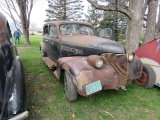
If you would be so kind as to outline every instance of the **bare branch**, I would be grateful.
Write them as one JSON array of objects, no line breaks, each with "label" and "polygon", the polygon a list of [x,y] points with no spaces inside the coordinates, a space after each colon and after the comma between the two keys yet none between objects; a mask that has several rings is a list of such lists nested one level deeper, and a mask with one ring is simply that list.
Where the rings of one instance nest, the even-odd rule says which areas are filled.
[{"label": "bare branch", "polygon": [[28,21],[30,25],[30,17],[33,6],[33,0],[30,0],[30,7],[28,13]]},{"label": "bare branch", "polygon": [[20,20],[20,16],[19,13],[18,13],[16,8],[15,5],[12,0],[11,0],[13,7],[13,9],[19,18]]},{"label": "bare branch", "polygon": [[9,15],[13,21],[15,25],[16,29],[17,27],[17,25],[14,17],[11,11],[11,9],[8,1],[6,0],[5,0],[8,10],[10,15]]},{"label": "bare branch", "polygon": [[[96,2],[92,0],[86,0],[90,3],[97,9],[108,11],[117,11],[116,7],[114,5],[110,4],[106,6],[102,5],[100,5]],[[118,11],[123,14],[127,16],[129,18],[131,18],[131,13],[126,9],[120,6],[119,5]]]}]

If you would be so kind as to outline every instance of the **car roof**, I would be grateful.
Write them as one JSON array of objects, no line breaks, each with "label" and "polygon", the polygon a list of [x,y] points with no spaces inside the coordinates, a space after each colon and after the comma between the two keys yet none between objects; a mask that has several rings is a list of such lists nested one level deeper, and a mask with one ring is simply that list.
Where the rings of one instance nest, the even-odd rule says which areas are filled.
[{"label": "car roof", "polygon": [[92,26],[91,24],[83,22],[75,21],[70,21],[64,20],[60,21],[62,20],[59,20],[55,21],[51,21],[44,24],[56,24],[57,25],[69,23],[74,23],[83,24],[87,25]]}]

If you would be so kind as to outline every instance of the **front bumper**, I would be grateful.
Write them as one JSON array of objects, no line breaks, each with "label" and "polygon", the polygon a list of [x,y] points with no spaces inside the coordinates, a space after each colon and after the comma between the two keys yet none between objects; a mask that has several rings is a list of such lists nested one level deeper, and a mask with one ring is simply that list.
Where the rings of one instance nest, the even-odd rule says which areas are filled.
[{"label": "front bumper", "polygon": [[26,111],[22,113],[17,115],[12,118],[8,119],[11,120],[23,120],[27,118],[29,114],[29,113],[30,112]]}]

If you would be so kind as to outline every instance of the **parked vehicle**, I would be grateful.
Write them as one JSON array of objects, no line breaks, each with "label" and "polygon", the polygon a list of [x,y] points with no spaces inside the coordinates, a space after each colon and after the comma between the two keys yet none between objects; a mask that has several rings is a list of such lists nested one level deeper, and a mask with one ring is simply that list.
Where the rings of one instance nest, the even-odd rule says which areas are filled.
[{"label": "parked vehicle", "polygon": [[28,112],[26,109],[26,89],[25,76],[22,62],[20,58],[17,53],[16,47],[14,43],[11,38],[12,37],[9,25],[5,17],[1,12],[0,15],[0,120],[19,120],[27,118],[28,114]]},{"label": "parked vehicle", "polygon": [[[160,73],[159,75],[160,67],[160,39],[155,39],[143,45],[136,50],[135,53],[141,60],[145,66],[151,67],[153,70],[148,71],[149,73],[150,71],[150,76],[147,73],[147,70],[146,72],[143,72],[143,77],[146,78],[146,79],[145,79],[142,81],[137,80],[137,82],[138,84],[143,86],[143,84],[144,86],[147,82],[147,77],[150,77],[153,79],[150,84],[154,84],[159,87],[160,87]],[[155,79],[154,74],[156,74],[156,78]]]},{"label": "parked vehicle", "polygon": [[99,91],[104,90],[110,89],[121,90],[126,90],[126,85],[133,79],[137,79],[141,77],[142,70],[142,66],[141,62],[138,57],[134,54],[128,54],[123,46],[115,41],[100,37],[95,36],[94,29],[90,24],[81,22],[61,21],[53,21],[45,24],[43,28],[43,35],[44,33],[43,39],[40,43],[40,49],[42,53],[42,58],[49,68],[55,70],[54,73],[58,79],[64,80],[64,84],[66,96],[69,101],[73,101],[77,100],[78,93],[83,96],[88,96]]}]

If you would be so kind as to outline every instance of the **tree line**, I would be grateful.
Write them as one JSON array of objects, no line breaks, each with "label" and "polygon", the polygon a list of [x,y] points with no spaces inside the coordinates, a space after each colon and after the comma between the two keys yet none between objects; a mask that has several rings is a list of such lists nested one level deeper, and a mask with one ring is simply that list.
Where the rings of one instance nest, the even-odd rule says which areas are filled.
[{"label": "tree line", "polygon": [[[157,24],[156,21],[157,11],[159,0],[90,0],[86,0],[90,3],[90,7],[89,7],[87,12],[84,16],[84,7],[83,0],[47,0],[48,2],[48,9],[46,9],[46,13],[47,19],[44,21],[56,20],[54,19],[63,20],[71,20],[88,22],[92,24],[95,28],[97,31],[100,27],[109,26],[115,26],[115,30],[116,42],[120,39],[125,39],[125,42],[126,48],[129,53],[133,52],[138,48],[141,35],[142,31],[144,31],[143,43],[146,43],[153,39],[157,37],[158,38],[160,34],[159,35],[160,27],[160,14]],[[36,5],[36,0],[4,0],[4,2],[0,2],[0,6],[2,10],[6,12],[12,19],[16,27],[17,27],[21,26],[23,31],[25,43],[25,45],[30,45],[29,38],[29,31],[28,33],[30,22],[30,15],[35,2]],[[16,20],[14,16],[14,13],[16,13],[20,20]],[[107,3],[106,5],[100,4],[99,3],[100,1],[103,3]]]}]

